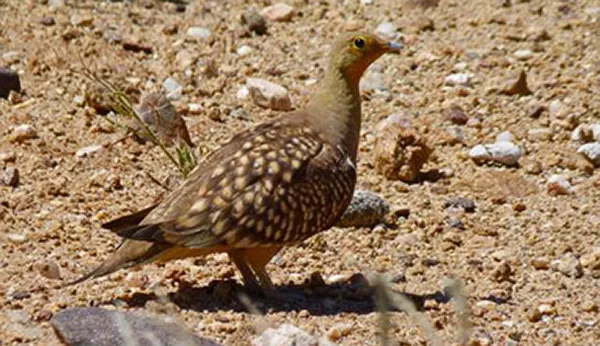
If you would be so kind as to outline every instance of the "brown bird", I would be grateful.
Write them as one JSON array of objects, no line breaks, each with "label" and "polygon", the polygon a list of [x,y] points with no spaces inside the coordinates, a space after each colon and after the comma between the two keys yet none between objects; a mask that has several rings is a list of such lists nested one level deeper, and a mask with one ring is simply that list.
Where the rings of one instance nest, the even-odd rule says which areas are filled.
[{"label": "brown bird", "polygon": [[240,133],[201,162],[184,183],[159,204],[102,225],[125,239],[110,258],[96,269],[71,284],[109,274],[119,269],[151,262],[161,262],[225,251],[240,271],[247,288],[258,292],[272,291],[274,285],[264,267],[284,246],[300,242],[333,226],[342,215],[352,198],[356,180],[356,162],[361,121],[361,103],[358,83],[366,68],[384,53],[400,50],[400,45],[383,41],[368,33],[345,34],[334,45],[330,55],[326,74],[318,90],[306,107]]}]

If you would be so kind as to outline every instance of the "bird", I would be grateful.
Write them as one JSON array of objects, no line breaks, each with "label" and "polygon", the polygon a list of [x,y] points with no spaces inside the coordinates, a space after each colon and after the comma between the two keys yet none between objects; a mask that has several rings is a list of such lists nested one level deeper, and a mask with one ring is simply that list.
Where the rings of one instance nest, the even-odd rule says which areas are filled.
[{"label": "bird", "polygon": [[112,273],[118,270],[153,262],[162,263],[173,260],[225,252],[241,274],[245,288],[250,291],[265,294],[274,293],[274,285],[265,267],[283,247],[297,244],[335,225],[351,201],[357,178],[356,166],[361,124],[361,101],[359,82],[366,68],[385,53],[398,52],[403,48],[401,44],[384,40],[373,34],[359,32],[342,34],[332,45],[324,77],[304,108],[290,112],[237,134],[228,142],[205,157],[178,188],[166,196],[161,202],[129,215],[118,218],[101,226],[124,238],[112,255],[98,267],[67,285],[75,284]]}]

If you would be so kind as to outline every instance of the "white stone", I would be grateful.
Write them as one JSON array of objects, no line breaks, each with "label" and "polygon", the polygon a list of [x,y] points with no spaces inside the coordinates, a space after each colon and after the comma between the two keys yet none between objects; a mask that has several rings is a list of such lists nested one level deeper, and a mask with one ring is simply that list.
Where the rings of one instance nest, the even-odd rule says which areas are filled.
[{"label": "white stone", "polygon": [[600,143],[596,142],[593,143],[588,143],[583,145],[578,148],[577,153],[581,154],[596,167],[600,167]]},{"label": "white stone", "polygon": [[375,33],[383,38],[391,41],[396,39],[398,32],[397,28],[393,23],[389,22],[381,22],[383,23],[379,24],[375,31]]},{"label": "white stone", "polygon": [[85,97],[82,95],[78,95],[74,97],[73,101],[76,105],[80,107],[84,105],[85,103]]},{"label": "white stone", "polygon": [[254,338],[251,343],[254,346],[278,346],[283,345],[306,346],[323,346],[332,345],[330,342],[324,339],[319,339],[305,331],[295,326],[288,324],[283,324],[276,328],[268,328],[259,336]]},{"label": "white stone", "polygon": [[93,145],[85,147],[79,149],[76,153],[76,157],[81,157],[88,156],[93,153],[100,151],[102,148],[102,146],[100,145]]},{"label": "white stone", "polygon": [[27,235],[24,234],[10,233],[7,236],[8,240],[13,243],[17,244],[21,244],[25,243],[28,239]]},{"label": "white stone", "polygon": [[26,124],[22,124],[24,125],[19,125],[13,128],[12,133],[13,139],[14,137],[16,141],[19,141],[36,138],[37,136],[37,132],[33,127],[33,126]]},{"label": "white stone", "polygon": [[247,86],[250,95],[254,103],[262,107],[269,108],[275,110],[282,110],[286,111],[291,109],[291,101],[289,97],[287,89],[279,85],[263,79],[255,78],[247,78],[246,86]]},{"label": "white stone", "polygon": [[200,114],[203,109],[203,107],[199,104],[193,103],[189,103],[188,106],[188,112],[191,114]]},{"label": "white stone", "polygon": [[445,79],[445,84],[453,86],[458,86],[456,85],[464,86],[468,86],[474,76],[472,73],[456,73],[454,74],[448,75]]},{"label": "white stone", "polygon": [[570,194],[574,192],[574,190],[570,183],[564,178],[560,175],[555,174],[549,177],[547,181],[547,189],[550,194],[565,195]]},{"label": "white stone", "polygon": [[466,62],[460,62],[454,65],[452,70],[455,72],[459,72],[463,71],[467,69],[468,65]]},{"label": "white stone", "polygon": [[260,14],[269,20],[274,21],[289,21],[293,17],[294,13],[294,8],[288,4],[282,3],[278,3],[267,7],[261,10]]},{"label": "white stone", "polygon": [[243,86],[237,91],[236,96],[239,99],[246,99],[249,95],[249,91],[247,87],[245,86]]},{"label": "white stone", "polygon": [[206,39],[210,37],[211,36],[211,32],[209,29],[201,27],[189,27],[186,33],[187,35],[195,38]]},{"label": "white stone", "polygon": [[496,143],[503,142],[511,142],[514,140],[514,136],[508,131],[503,131],[496,136]]},{"label": "white stone", "polygon": [[526,60],[530,59],[533,55],[533,53],[532,51],[527,49],[522,49],[524,50],[518,50],[513,53],[516,58],[520,60]]},{"label": "white stone", "polygon": [[360,0],[361,4],[365,5],[369,5],[373,4],[374,0]]},{"label": "white stone", "polygon": [[175,79],[171,77],[167,77],[163,82],[163,87],[167,92],[167,98],[171,100],[176,100],[182,97],[182,87]]},{"label": "white stone", "polygon": [[239,47],[236,52],[238,55],[243,56],[249,55],[253,50],[250,46],[246,45],[243,45]]},{"label": "white stone", "polygon": [[498,143],[483,145],[477,145],[470,150],[469,157],[475,161],[491,161],[500,163],[509,166],[517,165],[519,159],[521,156],[521,149],[513,143],[509,142],[496,142]]}]

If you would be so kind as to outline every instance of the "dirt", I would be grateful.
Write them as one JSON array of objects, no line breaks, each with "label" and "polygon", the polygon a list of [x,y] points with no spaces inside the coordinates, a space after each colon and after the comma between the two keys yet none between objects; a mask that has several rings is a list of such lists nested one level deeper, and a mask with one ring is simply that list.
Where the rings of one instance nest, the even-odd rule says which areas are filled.
[{"label": "dirt", "polygon": [[[18,181],[0,189],[0,344],[59,344],[48,320],[65,308],[89,305],[166,314],[199,335],[230,345],[248,345],[257,334],[255,327],[290,323],[318,336],[329,336],[344,345],[376,345],[380,332],[378,310],[357,282],[357,274],[382,273],[393,279],[392,289],[412,297],[441,338],[452,344],[458,336],[455,307],[443,290],[446,277],[461,279],[471,311],[473,345],[595,345],[600,339],[600,173],[576,153],[579,145],[569,138],[576,125],[599,122],[600,97],[598,6],[597,1],[467,1],[441,0],[437,6],[424,9],[418,6],[422,1],[290,1],[296,12],[287,22],[268,22],[265,36],[250,35],[240,18],[249,5],[244,1],[194,2],[185,6],[156,1],[69,1],[64,5],[29,0],[0,2],[0,65],[19,71],[23,92],[9,101],[0,98],[0,173],[18,168]],[[371,229],[334,228],[297,247],[287,248],[267,267],[285,300],[251,299],[263,316],[253,315],[237,297],[239,275],[223,255],[128,270],[68,288],[59,287],[101,262],[118,244],[117,237],[100,228],[101,223],[151,204],[165,192],[149,176],[176,184],[180,173],[153,144],[142,144],[112,128],[83,101],[96,86],[82,74],[82,61],[134,97],[158,89],[169,76],[183,86],[183,96],[173,103],[183,115],[200,158],[238,131],[279,114],[236,96],[248,76],[263,78],[288,88],[294,109],[303,106],[323,74],[329,43],[341,30],[373,29],[386,20],[398,27],[406,49],[399,55],[382,57],[367,74],[384,88],[363,88],[363,129],[359,162],[359,188],[379,192],[392,206],[391,223]],[[375,170],[372,155],[377,123],[394,112],[406,117],[415,131],[428,139],[435,150],[423,169],[425,178],[411,184],[387,180]],[[467,153],[476,144],[492,143],[502,131],[510,131],[523,153],[517,167],[473,163]],[[404,312],[391,312],[391,339],[405,345],[426,344],[426,339],[414,320]],[[524,69],[532,96],[502,94],[505,83],[517,78]],[[573,186],[565,194],[549,195],[546,184],[551,175],[560,174]],[[193,26],[208,28],[212,35],[205,39],[187,39],[186,30]],[[447,85],[446,77],[454,73],[472,73],[467,85]],[[453,124],[445,114],[459,106],[469,119]],[[18,140],[12,136],[15,126],[30,125],[36,132]],[[472,200],[476,207],[468,212],[448,200],[460,197]],[[549,129],[549,137],[531,136],[530,129]],[[100,145],[83,156],[74,155],[80,148]],[[253,50],[240,57],[235,51],[244,44]],[[251,117],[235,117],[244,110]],[[271,2],[261,1],[258,11]]]}]

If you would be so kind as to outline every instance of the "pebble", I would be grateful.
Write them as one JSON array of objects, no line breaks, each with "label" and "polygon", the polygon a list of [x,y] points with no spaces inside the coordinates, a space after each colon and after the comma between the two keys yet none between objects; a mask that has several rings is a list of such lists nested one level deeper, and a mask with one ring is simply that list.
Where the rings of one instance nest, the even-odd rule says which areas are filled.
[{"label": "pebble", "polygon": [[587,159],[591,163],[596,167],[600,167],[600,143],[596,142],[594,143],[590,143],[584,144],[578,148],[577,152]]},{"label": "pebble", "polygon": [[20,79],[18,73],[9,69],[4,68],[0,66],[0,98],[8,98],[10,91],[14,91],[19,92],[21,91]]},{"label": "pebble", "polygon": [[26,234],[10,233],[8,234],[7,235],[7,239],[11,242],[15,244],[23,244],[28,241],[28,238]]},{"label": "pebble", "polygon": [[489,300],[483,300],[476,303],[476,306],[486,311],[491,311],[495,310],[496,306],[497,305],[493,302]]},{"label": "pebble", "polygon": [[177,100],[181,98],[183,89],[181,85],[173,78],[171,77],[167,77],[163,82],[162,86],[166,90],[167,94],[167,98],[171,100]]},{"label": "pebble", "polygon": [[276,328],[269,328],[262,332],[263,333],[252,340],[251,345],[256,346],[277,346],[284,345],[307,346],[327,346],[332,345],[328,340],[320,339],[297,327],[289,324],[283,324]]},{"label": "pebble", "polygon": [[83,27],[88,27],[93,25],[93,17],[89,16],[82,16],[77,14],[73,14],[70,19],[70,23],[74,26]]},{"label": "pebble", "polygon": [[15,142],[20,143],[37,137],[37,132],[33,126],[26,124],[22,124],[24,125],[19,125],[13,128],[9,139],[11,142]]},{"label": "pebble", "polygon": [[242,24],[245,24],[250,32],[254,32],[258,35],[263,35],[267,33],[267,26],[265,18],[259,13],[254,9],[250,9],[242,14],[241,19]]},{"label": "pebble", "polygon": [[53,261],[50,261],[46,262],[35,263],[34,268],[38,273],[46,278],[53,280],[57,280],[61,278],[59,266]]},{"label": "pebble", "polygon": [[99,151],[103,148],[102,147],[101,145],[92,145],[90,146],[89,146],[78,149],[76,153],[75,154],[76,157],[81,157],[90,156],[90,155]]},{"label": "pebble", "polygon": [[465,112],[463,111],[461,107],[457,106],[451,106],[453,107],[446,108],[443,112],[444,115],[447,120],[454,124],[458,125],[462,125],[466,124],[469,119]]},{"label": "pebble", "polygon": [[472,73],[455,73],[457,74],[452,74],[447,76],[445,79],[445,84],[452,86],[469,86],[474,76]]},{"label": "pebble", "polygon": [[0,162],[5,162],[3,163],[10,162],[15,162],[17,157],[16,156],[15,152],[11,151],[7,151],[9,152],[0,152]]},{"label": "pebble", "polygon": [[529,130],[527,135],[529,140],[533,142],[544,141],[548,141],[552,139],[553,133],[552,129],[548,128],[534,128]]},{"label": "pebble", "polygon": [[209,29],[201,27],[190,27],[186,32],[187,35],[194,38],[201,39],[206,39],[210,37],[211,36],[211,32]]},{"label": "pebble", "polygon": [[230,116],[235,119],[247,121],[251,121],[253,119],[252,118],[251,114],[244,109],[240,107],[241,108],[236,108],[231,111]]},{"label": "pebble", "polygon": [[470,150],[468,155],[474,162],[488,162],[490,161],[500,163],[507,166],[512,166],[517,165],[521,155],[521,150],[518,146],[511,142],[502,141],[497,143],[482,145],[477,145]]},{"label": "pebble", "polygon": [[250,54],[253,50],[250,46],[246,45],[241,45],[236,51],[237,54],[241,56],[245,56]]},{"label": "pebble", "polygon": [[40,24],[44,25],[45,26],[51,26],[55,25],[55,20],[53,17],[45,16],[40,19]]},{"label": "pebble", "polygon": [[239,87],[241,88],[237,91],[236,96],[239,99],[246,99],[249,95],[250,94],[247,86],[243,85],[245,86]]},{"label": "pebble", "polygon": [[564,195],[573,194],[574,190],[570,183],[564,178],[560,175],[555,174],[549,177],[547,181],[547,190],[550,195],[555,196],[560,195]]},{"label": "pebble", "polygon": [[375,126],[375,132],[383,131],[386,127],[390,126],[394,126],[396,125],[401,127],[407,129],[411,127],[411,121],[408,117],[401,113],[393,113],[388,116],[382,120],[378,122]]},{"label": "pebble", "polygon": [[15,167],[9,167],[4,170],[4,171],[2,175],[2,179],[1,183],[6,186],[14,187],[18,187],[20,177],[19,176],[19,170]]},{"label": "pebble", "polygon": [[288,4],[282,3],[278,3],[264,8],[264,9],[259,13],[267,19],[273,21],[277,21],[281,22],[290,21],[294,14],[294,8]]},{"label": "pebble", "polygon": [[600,123],[597,123],[589,125],[585,124],[581,124],[574,129],[571,134],[571,140],[582,143],[595,142],[600,142]]},{"label": "pebble", "polygon": [[377,27],[375,31],[376,34],[389,41],[395,41],[398,35],[398,30],[396,26],[391,22],[381,22]]},{"label": "pebble", "polygon": [[[83,308],[69,308],[61,311],[52,318],[50,323],[63,342],[68,346],[83,345],[107,346],[112,345],[143,345],[147,344],[168,345],[211,346],[220,345],[208,339],[196,336],[186,329],[176,324],[163,319],[146,317],[136,313],[108,310],[95,307],[85,307]],[[148,342],[148,335],[152,335],[152,343]],[[124,333],[125,327],[129,327],[126,334]]]},{"label": "pebble", "polygon": [[187,105],[188,109],[188,113],[193,115],[197,115],[201,113],[203,110],[203,109],[202,105],[195,103],[190,103]]},{"label": "pebble", "polygon": [[287,89],[279,85],[263,79],[255,78],[248,78],[246,84],[250,95],[254,103],[262,107],[277,110],[287,111],[291,109],[291,101],[289,97]]},{"label": "pebble", "polygon": [[552,269],[559,272],[568,277],[575,278],[579,278],[583,276],[583,269],[581,264],[579,260],[575,255],[571,253],[567,253],[560,259],[552,263]]},{"label": "pebble", "polygon": [[419,176],[421,168],[427,161],[433,149],[429,144],[427,139],[419,134],[414,129],[408,129],[398,123],[391,123],[376,133],[373,154],[375,167],[380,174],[391,180],[400,180],[406,182],[415,182]]},{"label": "pebble", "polygon": [[476,211],[476,206],[475,202],[471,199],[463,197],[454,197],[445,201],[444,206],[445,208],[450,209],[461,209],[468,213],[472,213]]},{"label": "pebble", "polygon": [[550,263],[547,259],[541,258],[535,258],[531,260],[531,265],[537,270],[546,270],[550,268]]},{"label": "pebble", "polygon": [[346,336],[350,334],[353,329],[352,325],[351,324],[343,323],[338,323],[334,325],[328,330],[327,335],[328,339],[334,342],[340,340],[341,338]]},{"label": "pebble", "polygon": [[520,60],[524,61],[529,59],[533,56],[533,52],[532,51],[527,49],[522,49],[524,50],[518,50],[513,53],[514,56],[519,60]]},{"label": "pebble", "polygon": [[389,213],[390,209],[389,203],[381,197],[375,193],[367,190],[355,190],[352,201],[341,218],[337,225],[339,227],[371,227],[383,222],[386,215]]},{"label": "pebble", "polygon": [[528,85],[526,71],[522,70],[517,78],[514,79],[507,82],[506,86],[501,90],[501,94],[512,96],[513,95],[518,95],[522,96],[531,95],[532,93]]},{"label": "pebble", "polygon": [[496,136],[496,143],[503,142],[513,142],[514,138],[514,137],[511,132],[507,131],[503,131]]}]

